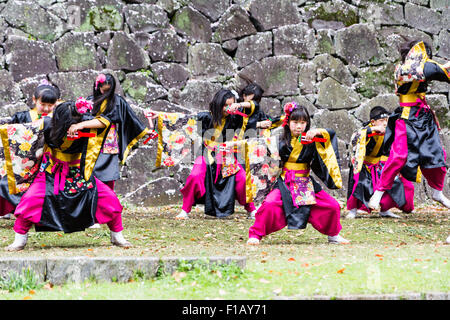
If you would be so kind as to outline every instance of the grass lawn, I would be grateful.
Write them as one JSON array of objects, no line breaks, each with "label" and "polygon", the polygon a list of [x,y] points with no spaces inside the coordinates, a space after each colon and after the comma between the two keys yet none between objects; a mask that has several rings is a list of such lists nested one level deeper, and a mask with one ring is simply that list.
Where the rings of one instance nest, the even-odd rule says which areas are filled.
[{"label": "grass lawn", "polygon": [[[193,219],[180,221],[172,219],[181,207],[171,206],[145,209],[129,206],[124,212],[124,235],[135,247],[127,249],[113,247],[109,241],[109,232],[106,226],[73,234],[55,233],[38,233],[30,231],[28,245],[24,251],[11,253],[0,250],[0,257],[59,256],[151,256],[155,257],[174,256],[247,256],[247,264],[243,272],[232,266],[210,269],[197,265],[190,270],[186,266],[173,274],[146,280],[138,276],[126,283],[104,283],[92,281],[55,286],[44,284],[33,290],[16,291],[0,290],[0,299],[65,299],[199,299],[272,299],[282,296],[292,296],[368,294],[450,292],[450,245],[443,244],[450,232],[450,212],[438,206],[424,205],[411,214],[398,213],[404,218],[400,219],[381,218],[376,214],[365,214],[354,220],[342,219],[342,235],[352,242],[348,245],[329,245],[326,237],[309,226],[303,230],[282,230],[264,238],[259,246],[247,246],[248,229],[252,223],[240,206],[231,218],[217,219],[206,217],[201,208],[193,209]],[[13,241],[13,220],[0,220],[0,249]],[[342,217],[348,213],[343,209]]]}]

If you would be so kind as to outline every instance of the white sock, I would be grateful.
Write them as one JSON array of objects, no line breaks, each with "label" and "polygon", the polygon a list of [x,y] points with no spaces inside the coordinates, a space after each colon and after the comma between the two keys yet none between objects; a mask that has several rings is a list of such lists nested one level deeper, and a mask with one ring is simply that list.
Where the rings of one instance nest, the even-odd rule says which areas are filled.
[{"label": "white sock", "polygon": [[370,209],[377,209],[379,208],[381,199],[384,193],[384,191],[376,190],[372,196],[368,204]]},{"label": "white sock", "polygon": [[449,243],[450,245],[450,236],[446,239],[446,243]]},{"label": "white sock", "polygon": [[445,207],[450,208],[450,200],[447,198],[445,196],[441,190],[437,190],[432,188],[433,192],[432,198],[437,201],[444,205]]},{"label": "white sock", "polygon": [[121,231],[117,232],[115,232],[111,231],[111,236],[112,240],[117,241],[115,242],[123,243],[127,242],[124,237]]},{"label": "white sock", "polygon": [[16,248],[23,247],[26,245],[28,237],[28,233],[24,234],[15,233],[15,237],[14,241],[10,246],[9,244],[8,248]]},{"label": "white sock", "polygon": [[346,217],[346,218],[351,219],[355,218],[357,214],[357,208],[352,208],[354,209],[349,210],[349,214]]},{"label": "white sock", "polygon": [[388,210],[384,211],[380,211],[379,214],[384,217],[390,217],[397,218],[401,218],[401,216],[399,216],[393,213]]},{"label": "white sock", "polygon": [[182,209],[180,213],[175,217],[177,218],[188,218],[188,213]]},{"label": "white sock", "polygon": [[256,214],[257,210],[253,210],[252,212],[249,212],[249,218],[254,219],[255,219]]},{"label": "white sock", "polygon": [[339,234],[335,236],[328,236],[328,241],[332,243],[346,244],[350,243],[350,241],[344,238],[340,235]]}]

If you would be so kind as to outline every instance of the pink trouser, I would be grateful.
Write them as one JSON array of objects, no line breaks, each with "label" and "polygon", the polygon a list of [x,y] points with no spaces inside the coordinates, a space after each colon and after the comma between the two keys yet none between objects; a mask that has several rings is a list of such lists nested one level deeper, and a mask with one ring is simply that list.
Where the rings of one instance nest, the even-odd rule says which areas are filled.
[{"label": "pink trouser", "polygon": [[[281,193],[279,189],[274,189],[269,193],[256,213],[256,218],[254,223],[249,230],[249,238],[256,238],[260,240],[264,236],[282,229],[287,225],[282,203]],[[340,205],[336,200],[323,190],[315,194],[317,204],[312,205],[308,222],[317,230],[323,234],[331,236],[337,236],[342,228],[340,221]]]},{"label": "pink trouser", "polygon": [[[405,197],[406,203],[400,208],[397,204],[387,192],[383,194],[380,203],[380,211],[383,212],[388,210],[392,208],[398,208],[405,212],[412,212],[414,209],[414,184],[403,177],[399,177],[402,182],[404,187]],[[353,193],[358,183],[358,178],[359,174],[354,176],[355,181],[352,194],[347,201],[347,209],[350,210],[355,209],[362,210],[368,212],[372,211],[364,205],[363,202],[353,196]]]},{"label": "pink trouser", "polygon": [[0,197],[0,216],[3,216],[14,211],[15,207],[14,205],[9,202],[9,201],[2,197]]},{"label": "pink trouser", "polygon": [[[40,172],[36,177],[28,190],[23,196],[15,211],[14,215],[16,216],[14,227],[14,232],[21,234],[26,234],[32,226],[34,224],[38,224],[41,219],[42,209],[44,204],[46,189],[46,185],[45,172]],[[123,209],[117,197],[109,187],[96,178],[95,177],[98,195],[97,206],[95,216],[96,221],[100,224],[107,224],[110,230],[114,232],[118,232],[123,230],[121,213]]]},{"label": "pink trouser", "polygon": [[[185,186],[180,190],[183,196],[183,202],[182,209],[189,214],[196,200],[201,198],[206,192],[205,186],[206,166],[205,158],[199,155],[196,159],[190,175],[187,178]],[[245,171],[239,163],[240,170],[235,174],[236,183],[235,188],[236,198],[240,205],[244,206],[245,210],[249,212],[256,210],[253,202],[246,203],[246,176]],[[220,170],[219,165],[217,170]]]},{"label": "pink trouser", "polygon": [[108,181],[102,182],[105,184],[113,191],[114,191],[115,181],[116,180],[111,180],[113,181]]},{"label": "pink trouser", "polygon": [[[389,157],[382,171],[380,179],[375,190],[385,191],[391,189],[394,179],[400,172],[407,160],[408,153],[407,134],[405,121],[402,119],[397,119],[395,126],[395,134],[394,143],[392,143]],[[443,190],[446,171],[446,167],[440,167],[428,169],[421,168],[422,173],[430,187],[437,190]],[[443,149],[445,160],[446,158],[446,153]]]}]

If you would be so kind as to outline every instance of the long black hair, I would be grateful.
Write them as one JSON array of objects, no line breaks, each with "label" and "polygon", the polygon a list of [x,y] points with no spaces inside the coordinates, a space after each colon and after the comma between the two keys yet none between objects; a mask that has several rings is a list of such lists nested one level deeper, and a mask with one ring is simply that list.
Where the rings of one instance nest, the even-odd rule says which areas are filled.
[{"label": "long black hair", "polygon": [[[106,98],[107,100],[107,106],[105,110],[105,114],[113,110],[115,103],[115,97],[116,81],[113,75],[109,73],[104,74],[106,78],[105,82],[97,84],[97,81],[94,82],[93,89],[93,107],[92,114],[95,115],[99,112],[101,105]],[[109,90],[102,94],[100,90],[101,87],[107,84],[111,86]]]},{"label": "long black hair", "polygon": [[51,128],[49,134],[50,143],[56,147],[60,147],[63,142],[63,140],[66,135],[68,130],[71,125],[82,121],[82,114],[79,113],[75,105],[75,101],[67,101],[57,105],[53,112],[53,116],[51,122]]},{"label": "long black hair", "polygon": [[304,106],[297,106],[290,114],[288,117],[287,123],[284,127],[284,129],[282,137],[282,141],[290,145],[291,139],[292,137],[291,132],[289,126],[289,122],[292,120],[302,120],[307,122],[307,126],[305,128],[305,132],[309,131],[309,130],[311,126],[311,119],[308,111],[307,110]]},{"label": "long black hair", "polygon": [[214,96],[212,101],[210,102],[209,107],[211,114],[214,127],[219,126],[223,117],[223,107],[225,106],[226,102],[229,98],[235,98],[235,96],[232,91],[225,89],[220,89]]},{"label": "long black hair", "polygon": [[48,103],[52,104],[56,103],[59,98],[60,94],[59,89],[56,87],[49,84],[42,84],[37,86],[34,92],[33,97],[37,100],[39,100],[44,103]]},{"label": "long black hair", "polygon": [[423,41],[425,46],[426,52],[429,58],[432,59],[432,49],[428,42],[421,40],[416,39],[412,40],[405,37],[401,37],[406,40],[402,43],[400,45],[398,48],[399,52],[401,56],[402,62],[405,62],[406,57],[410,50],[418,43],[422,41]]},{"label": "long black hair", "polygon": [[260,102],[263,95],[264,91],[258,84],[254,83],[250,83],[241,91],[240,96],[243,102],[243,97],[244,95],[248,96],[252,94],[254,95],[253,100],[259,103]]}]

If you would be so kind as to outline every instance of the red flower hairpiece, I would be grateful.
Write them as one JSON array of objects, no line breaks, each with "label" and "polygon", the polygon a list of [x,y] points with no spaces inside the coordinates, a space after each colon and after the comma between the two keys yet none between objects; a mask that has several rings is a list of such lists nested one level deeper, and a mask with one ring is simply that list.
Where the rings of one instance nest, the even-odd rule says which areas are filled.
[{"label": "red flower hairpiece", "polygon": [[290,114],[292,113],[292,111],[298,107],[296,103],[295,102],[291,102],[286,104],[285,104],[284,108],[285,116],[284,121],[283,119],[282,127],[286,126],[288,122]]},{"label": "red flower hairpiece", "polygon": [[91,111],[93,108],[93,103],[90,101],[89,101],[82,97],[79,97],[76,101],[75,105],[77,109],[78,112],[82,114],[86,113],[87,111]]},{"label": "red flower hairpiece", "polygon": [[102,84],[106,81],[106,76],[103,74],[99,74],[96,79],[95,86],[96,91],[98,89],[98,85],[99,83]]}]

